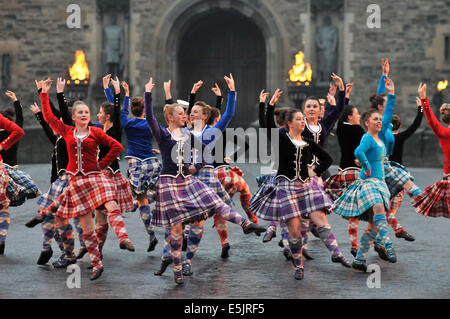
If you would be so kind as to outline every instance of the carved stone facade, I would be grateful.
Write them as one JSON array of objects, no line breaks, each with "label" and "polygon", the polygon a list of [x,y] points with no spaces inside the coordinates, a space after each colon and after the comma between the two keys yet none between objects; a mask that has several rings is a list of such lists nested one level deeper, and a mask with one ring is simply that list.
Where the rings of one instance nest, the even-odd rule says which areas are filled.
[{"label": "carved stone facade", "polygon": [[[117,24],[123,29],[124,43],[122,77],[129,82],[133,96],[143,95],[144,85],[152,75],[157,85],[154,95],[157,108],[164,104],[163,81],[172,80],[174,97],[185,99],[188,92],[181,91],[184,74],[180,74],[179,67],[182,42],[189,30],[195,27],[197,22],[211,14],[220,14],[225,17],[231,13],[238,15],[257,28],[264,39],[263,61],[262,87],[254,92],[239,92],[237,111],[249,113],[248,122],[238,125],[248,125],[257,119],[257,101],[260,90],[264,88],[272,93],[278,87],[287,90],[286,76],[294,61],[294,55],[301,49],[305,54],[305,61],[311,63],[313,72],[318,69],[316,40],[318,28],[322,25],[324,16],[330,16],[331,24],[338,29],[337,68],[334,73],[340,74],[346,82],[355,82],[351,103],[357,105],[362,113],[367,107],[369,95],[375,91],[381,71],[380,58],[389,57],[391,64],[391,73],[396,85],[397,101],[396,110],[405,126],[412,122],[415,112],[414,101],[418,82],[428,82],[430,98],[435,94],[437,81],[450,78],[450,61],[445,55],[450,29],[450,3],[444,0],[425,2],[419,0],[397,1],[381,0],[377,2],[381,10],[381,29],[370,29],[367,25],[369,0],[348,1],[304,0],[118,0],[74,0],[0,0],[0,57],[9,64],[1,70],[9,70],[10,76],[2,74],[1,82],[9,81],[7,89],[14,90],[24,105],[26,131],[38,129],[28,106],[39,99],[34,88],[34,80],[49,77],[68,76],[68,65],[73,63],[75,50],[85,51],[91,74],[88,98],[94,116],[103,98],[100,79],[104,74],[104,28],[110,23],[111,15],[117,15]],[[442,166],[442,157],[437,141],[423,121],[423,133],[418,133],[407,142],[405,149],[405,163],[409,165],[429,165]],[[81,7],[81,29],[69,29],[66,24],[68,5],[75,2]],[[250,87],[251,79],[236,72],[237,88]],[[211,101],[209,82],[204,84],[200,98]],[[227,63],[236,64],[240,54],[246,55],[237,47]],[[25,139],[20,148],[32,150],[34,144]],[[291,105],[286,93],[279,104]],[[47,161],[48,157],[36,155],[35,161]],[[333,145],[331,149],[337,163],[339,155]],[[196,43],[195,49],[213,51]],[[449,88],[443,94],[444,100],[449,101]],[[9,102],[2,96],[0,100],[3,108]],[[239,98],[245,96],[249,98],[239,104]]]}]

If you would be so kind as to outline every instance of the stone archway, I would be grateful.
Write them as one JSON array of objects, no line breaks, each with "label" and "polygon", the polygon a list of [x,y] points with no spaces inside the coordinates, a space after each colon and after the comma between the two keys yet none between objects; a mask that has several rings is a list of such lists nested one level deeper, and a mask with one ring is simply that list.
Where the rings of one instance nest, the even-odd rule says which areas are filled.
[{"label": "stone archway", "polygon": [[[221,0],[215,1],[199,0],[190,2],[184,1],[178,1],[174,3],[164,16],[160,18],[161,23],[157,27],[154,34],[155,38],[155,42],[153,46],[156,57],[155,74],[157,78],[166,80],[172,79],[174,83],[174,96],[185,99],[188,92],[179,92],[180,86],[175,83],[178,79],[178,52],[181,41],[187,30],[192,23],[204,16],[220,11],[226,11],[245,16],[250,21],[258,28],[264,39],[265,52],[266,56],[265,63],[265,84],[267,89],[274,89],[284,83],[286,75],[286,69],[289,58],[286,40],[288,38],[282,24],[278,22],[275,14],[262,0],[256,0],[251,2],[240,0]],[[255,92],[255,102],[257,102],[259,92]],[[256,104],[253,112],[256,112]],[[255,113],[254,120],[258,116]]]}]

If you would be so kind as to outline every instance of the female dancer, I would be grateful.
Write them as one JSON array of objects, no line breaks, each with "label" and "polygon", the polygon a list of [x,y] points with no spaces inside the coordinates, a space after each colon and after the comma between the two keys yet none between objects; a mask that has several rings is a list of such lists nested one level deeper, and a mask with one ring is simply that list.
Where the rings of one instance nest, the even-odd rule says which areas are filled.
[{"label": "female dancer", "polygon": [[382,240],[389,261],[396,262],[396,256],[390,239],[387,230],[386,212],[389,208],[389,198],[390,194],[387,186],[384,180],[384,162],[386,154],[386,148],[382,140],[389,126],[394,107],[395,97],[394,92],[394,84],[391,79],[386,79],[386,87],[389,93],[387,100],[385,115],[382,118],[380,113],[376,110],[372,109],[365,113],[363,117],[364,124],[368,131],[361,140],[360,146],[355,150],[355,155],[363,168],[359,175],[359,179],[350,185],[341,197],[338,198],[333,205],[332,210],[336,213],[346,218],[353,217],[358,217],[359,219],[369,221],[369,226],[360,241],[360,246],[357,252],[355,261],[352,263],[353,268],[366,271],[367,267],[365,260],[372,241],[376,239],[377,231]]},{"label": "female dancer", "polygon": [[440,109],[443,122],[448,126],[445,127],[437,120],[431,109],[426,93],[427,85],[420,83],[418,90],[425,116],[428,123],[433,132],[439,139],[444,155],[444,175],[442,180],[436,182],[425,189],[422,194],[413,199],[413,205],[417,212],[425,216],[434,217],[441,217],[450,218],[450,104],[443,104]]},{"label": "female dancer", "polygon": [[[328,153],[312,140],[303,137],[302,133],[305,128],[305,120],[301,112],[293,109],[288,114],[287,128],[279,129],[279,163],[277,172],[275,188],[268,190],[251,203],[250,207],[260,219],[282,221],[286,223],[289,231],[289,245],[292,253],[293,263],[296,268],[294,275],[295,279],[299,280],[303,278],[304,274],[301,258],[302,250],[302,239],[300,231],[300,218],[311,218],[315,224],[319,226],[319,232],[325,244],[332,252],[332,262],[339,262],[348,268],[351,266],[340,251],[335,238],[325,216],[325,211],[331,206],[332,201],[323,191],[320,186],[319,176],[331,165],[332,160]],[[312,171],[307,168],[314,155],[321,161]]]},{"label": "female dancer", "polygon": [[[121,142],[120,107],[120,83],[118,78],[114,79],[110,79],[115,90],[114,105],[108,102],[101,105],[98,115],[97,115],[99,123],[103,126],[103,131],[118,142]],[[103,174],[109,179],[113,181],[116,187],[116,194],[120,212],[130,212],[134,209],[130,185],[127,179],[121,174],[118,160],[116,158],[103,170]],[[106,209],[97,209],[96,222],[96,231],[100,253],[106,240],[108,229],[108,223],[106,219]],[[117,228],[116,216],[112,214],[108,214],[111,225],[114,229],[120,242],[126,243],[120,245],[130,251],[136,250],[129,241],[125,228]],[[99,148],[98,160],[101,161],[108,153],[110,148],[105,145],[100,145]],[[108,86],[111,75],[109,74],[102,80]],[[121,213],[119,218],[122,218]]]},{"label": "female dancer", "polygon": [[[122,86],[125,91],[123,106],[120,116],[121,124],[126,136],[127,144],[127,152],[125,157],[128,161],[128,165],[127,174],[133,195],[137,200],[141,219],[149,236],[149,245],[146,252],[153,252],[158,241],[153,230],[153,226],[151,222],[152,215],[148,197],[148,192],[154,193],[161,166],[153,150],[152,140],[153,140],[152,134],[145,119],[144,102],[143,98],[135,98],[131,100],[131,112],[135,118],[128,119],[130,108],[130,97],[128,84],[122,80]],[[106,76],[103,83],[107,99],[110,103],[114,101],[114,97],[108,85],[108,79]]]},{"label": "female dancer", "polygon": [[[191,120],[192,126],[191,132],[206,145],[209,157],[205,159],[208,163],[194,175],[197,178],[209,187],[213,189],[226,205],[232,207],[232,202],[230,197],[214,173],[213,158],[215,144],[219,135],[225,130],[234,114],[236,98],[235,83],[231,73],[229,77],[224,77],[229,88],[227,107],[223,115],[219,121],[213,128],[206,125],[206,121],[210,115],[210,106],[197,102],[193,107],[189,115]],[[203,232],[203,220],[190,225],[185,260],[183,264],[183,274],[188,276],[193,274],[191,267],[193,258],[201,240]],[[265,227],[255,226],[255,232],[258,236],[260,232],[265,231]],[[224,246],[222,252],[228,253],[227,246]],[[216,220],[221,216],[217,214]],[[233,209],[232,212],[237,213]],[[254,224],[244,219],[249,223]]]},{"label": "female dancer", "polygon": [[[181,261],[182,223],[188,223],[206,219],[213,212],[226,219],[240,225],[246,233],[261,231],[260,227],[250,222],[235,212],[221,200],[212,189],[208,187],[198,179],[191,176],[206,164],[205,160],[195,164],[191,164],[190,156],[192,148],[197,152],[203,152],[203,147],[199,147],[200,141],[195,141],[195,136],[183,130],[186,118],[183,106],[176,104],[164,106],[164,115],[168,125],[167,129],[158,124],[152,108],[152,90],[154,86],[152,77],[145,86],[145,100],[146,119],[152,132],[160,147],[163,165],[157,185],[157,196],[152,221],[155,226],[164,227],[170,230],[170,244],[174,267],[174,276],[176,284],[184,284]],[[172,151],[176,151],[177,164],[172,157]]]},{"label": "female dancer", "polygon": [[[8,180],[7,195],[10,200],[9,207],[16,207],[22,205],[26,199],[33,199],[41,194],[37,186],[30,175],[18,169],[17,153],[19,144],[17,143],[7,150],[3,150],[1,153],[3,159],[4,167],[8,174],[9,179]],[[23,118],[22,107],[14,92],[10,91],[6,91],[6,94],[14,104],[14,109],[10,107],[2,111],[2,115],[12,121],[15,114],[15,122],[19,127],[23,128]],[[0,141],[5,140],[9,134],[7,131],[0,131]]]},{"label": "female dancer", "polygon": [[[9,203],[10,201],[6,195],[6,190],[8,183],[8,174],[4,168],[2,156],[0,154],[0,255],[4,254],[6,238],[8,232],[10,221],[10,216],[8,210]],[[23,136],[24,132],[18,125],[4,117],[4,116],[0,114],[0,129],[4,130],[10,133],[9,136],[0,143],[0,151],[7,150],[13,145],[19,141]]]},{"label": "female dancer", "polygon": [[[46,211],[56,212],[56,220],[58,227],[64,228],[70,218],[79,216],[83,232],[83,238],[89,253],[93,267],[92,275],[90,279],[94,280],[100,277],[103,271],[97,239],[94,230],[91,212],[102,205],[107,209],[109,214],[116,216],[116,226],[125,229],[116,200],[116,192],[114,182],[102,174],[101,170],[106,168],[120,153],[123,147],[115,140],[96,127],[89,127],[90,115],[89,108],[82,102],[74,103],[72,110],[72,118],[75,126],[66,125],[55,117],[50,109],[48,95],[53,80],[46,80],[43,85],[41,95],[41,101],[44,118],[49,125],[66,140],[69,159],[66,173],[70,174],[68,187],[64,191]],[[108,145],[110,149],[107,155],[98,163],[97,158],[97,147],[101,144]],[[67,247],[70,263],[75,263],[76,259],[72,256],[68,245],[64,242],[65,250]],[[127,238],[123,243],[123,249],[131,244]]]}]

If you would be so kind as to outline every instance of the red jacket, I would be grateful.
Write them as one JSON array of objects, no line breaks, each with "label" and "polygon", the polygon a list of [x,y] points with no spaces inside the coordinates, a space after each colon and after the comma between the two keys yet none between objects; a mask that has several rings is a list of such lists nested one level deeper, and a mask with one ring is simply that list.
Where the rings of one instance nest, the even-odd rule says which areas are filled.
[{"label": "red jacket", "polygon": [[437,119],[433,113],[430,106],[428,98],[424,99],[421,99],[422,105],[423,110],[427,121],[430,127],[434,133],[439,139],[444,155],[444,174],[450,174],[450,128],[446,127],[443,127],[441,123]]},{"label": "red jacket", "polygon": [[[121,144],[106,134],[102,129],[95,127],[89,127],[89,131],[87,135],[81,139],[75,137],[76,127],[67,125],[55,117],[50,108],[48,93],[41,93],[41,102],[43,115],[46,122],[58,133],[63,137],[66,143],[69,158],[69,162],[67,167],[66,172],[75,175],[79,174],[86,175],[96,173],[100,173],[105,168],[119,155],[123,148]],[[98,147],[100,144],[108,146],[110,149],[106,156],[99,162],[97,161]]]},{"label": "red jacket", "polygon": [[[9,120],[2,115],[0,113],[0,129],[4,129],[6,131],[11,133],[5,140],[0,143],[0,144],[4,150],[8,149],[17,142],[23,137],[25,133],[24,132],[17,124]],[[2,161],[3,160],[0,154],[0,161]]]}]

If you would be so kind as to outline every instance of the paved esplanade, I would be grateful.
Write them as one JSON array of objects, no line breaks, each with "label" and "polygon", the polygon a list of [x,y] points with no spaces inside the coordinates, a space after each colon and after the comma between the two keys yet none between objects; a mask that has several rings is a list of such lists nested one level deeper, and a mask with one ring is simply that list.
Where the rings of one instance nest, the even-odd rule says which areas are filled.
[{"label": "paved esplanade", "polygon": [[[305,278],[300,281],[294,280],[291,263],[286,261],[277,244],[281,233],[269,243],[262,243],[262,238],[254,235],[244,235],[240,227],[229,223],[230,257],[227,261],[220,258],[220,242],[216,230],[211,228],[212,220],[205,222],[205,234],[193,262],[194,276],[185,278],[185,286],[177,287],[173,279],[172,264],[161,278],[152,274],[159,268],[163,242],[163,230],[157,227],[156,231],[159,242],[154,252],[147,253],[148,236],[137,212],[125,214],[126,228],[137,251],[131,252],[120,250],[117,238],[110,228],[104,250],[104,263],[105,271],[100,279],[93,282],[89,281],[91,270],[85,269],[89,262],[88,254],[77,264],[81,266],[81,289],[68,289],[65,283],[69,275],[64,269],[55,269],[51,266],[38,266],[36,262],[42,246],[42,234],[40,225],[30,230],[23,225],[37,212],[36,199],[30,200],[23,206],[10,209],[11,222],[4,256],[0,256],[0,275],[1,281],[0,298],[210,298],[450,298],[450,247],[448,243],[450,238],[450,220],[443,218],[425,218],[414,212],[409,203],[409,197],[405,195],[405,201],[397,214],[399,222],[416,238],[416,242],[409,242],[395,237],[391,228],[390,233],[399,261],[393,264],[381,260],[371,247],[368,257],[368,264],[378,263],[381,268],[381,288],[368,289],[366,282],[370,274],[352,270],[331,262],[331,255],[322,242],[311,235],[309,249],[315,260],[304,262]],[[347,258],[352,259],[347,230],[347,222],[333,213],[329,219],[340,246]],[[31,174],[43,192],[47,191],[49,185],[50,165],[21,165],[21,169]],[[411,169],[419,186],[423,188],[442,177],[442,169]],[[259,175],[259,165],[239,165],[244,171],[252,191],[256,191],[255,176]],[[55,242],[53,248],[54,254],[49,265],[61,254]],[[240,213],[244,214],[236,195],[234,199]],[[359,238],[366,226],[366,222],[361,222]],[[120,165],[124,174],[126,165],[123,160]],[[78,242],[76,238],[76,253],[78,250]],[[264,226],[269,224],[264,221],[260,221]]]}]

